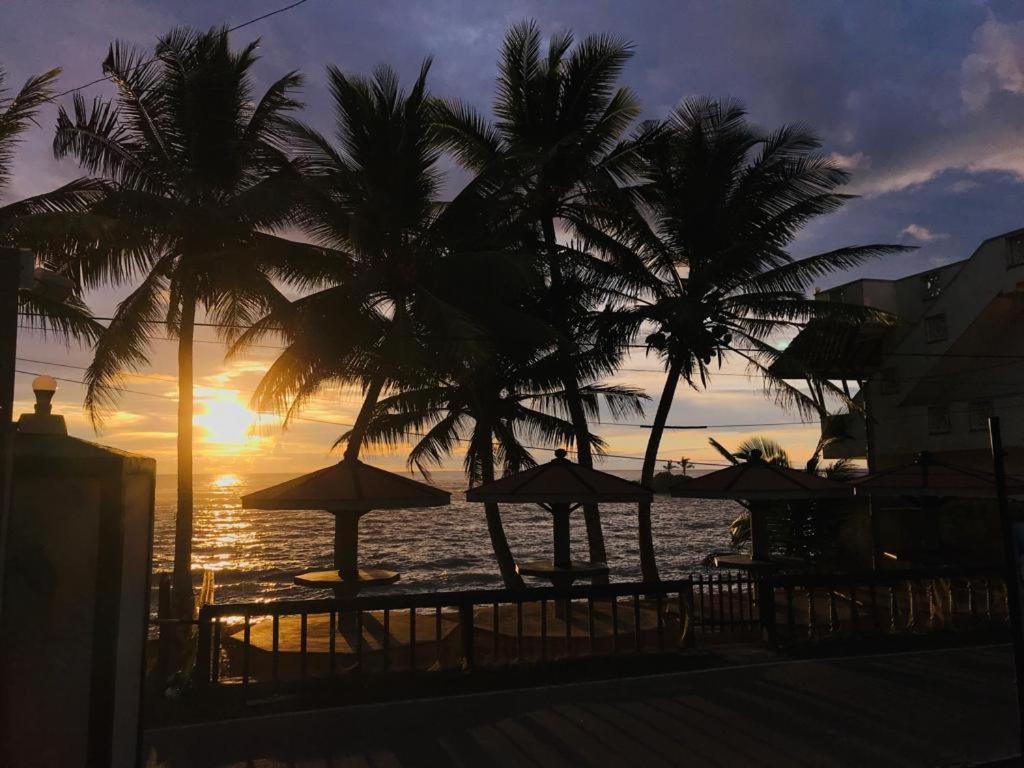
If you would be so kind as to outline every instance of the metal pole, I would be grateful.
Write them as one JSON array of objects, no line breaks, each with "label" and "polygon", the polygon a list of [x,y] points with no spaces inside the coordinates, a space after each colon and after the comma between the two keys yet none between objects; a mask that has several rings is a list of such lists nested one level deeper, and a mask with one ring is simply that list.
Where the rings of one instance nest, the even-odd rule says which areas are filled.
[{"label": "metal pole", "polygon": [[[875,447],[875,434],[872,405],[868,385],[864,379],[858,381],[860,391],[863,395],[863,416],[865,427],[865,456],[868,474],[875,472],[877,468],[877,461]],[[870,494],[867,498],[870,567],[872,571],[878,570],[878,561],[876,501]]]},{"label": "metal pole", "polygon": [[1021,754],[1024,755],[1024,635],[1022,629],[1020,594],[1020,581],[1021,575],[1007,495],[1004,458],[999,417],[989,417],[990,440],[996,486],[998,508],[1004,549],[1006,587],[1008,594],[1007,603],[1011,626],[1014,654]]},{"label": "metal pole", "polygon": [[2,601],[6,554],[7,531],[11,505],[14,423],[13,413],[17,336],[18,293],[20,284],[22,261],[20,252],[16,249],[0,248],[0,615],[3,607]]}]

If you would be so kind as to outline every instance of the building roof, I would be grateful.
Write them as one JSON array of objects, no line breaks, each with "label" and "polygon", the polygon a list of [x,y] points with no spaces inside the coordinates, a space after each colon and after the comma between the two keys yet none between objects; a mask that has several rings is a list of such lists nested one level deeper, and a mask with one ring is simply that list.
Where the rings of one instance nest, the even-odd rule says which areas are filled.
[{"label": "building roof", "polygon": [[15,477],[46,474],[53,471],[54,463],[60,463],[61,472],[77,475],[84,475],[116,468],[122,472],[155,474],[156,466],[155,459],[62,434],[18,433],[14,434],[13,451]]},{"label": "building roof", "polygon": [[651,501],[654,495],[636,483],[608,473],[581,466],[565,458],[565,452],[560,450],[552,461],[468,490],[466,494],[467,501],[478,502],[529,503],[623,503]]},{"label": "building roof", "polygon": [[774,500],[840,497],[852,495],[852,489],[848,484],[835,481],[807,472],[775,465],[758,458],[753,458],[745,462],[678,483],[671,490],[673,497],[756,500]]},{"label": "building roof", "polygon": [[[915,462],[881,470],[851,482],[857,495],[869,495],[891,497],[946,497],[969,498],[996,498],[996,480],[993,474],[971,468],[954,466],[935,459],[924,453]],[[1024,493],[1024,478],[1008,476],[1006,482],[1008,495],[1018,496]]]},{"label": "building roof", "polygon": [[243,496],[242,503],[245,508],[280,510],[297,510],[316,509],[334,511],[416,508],[442,506],[450,504],[450,493],[403,476],[374,467],[357,460],[343,460],[337,464]]}]

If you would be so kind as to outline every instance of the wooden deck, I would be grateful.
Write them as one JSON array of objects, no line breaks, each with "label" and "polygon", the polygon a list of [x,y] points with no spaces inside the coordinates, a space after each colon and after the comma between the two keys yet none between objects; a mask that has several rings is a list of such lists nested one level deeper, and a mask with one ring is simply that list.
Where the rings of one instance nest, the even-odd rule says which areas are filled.
[{"label": "wooden deck", "polygon": [[443,765],[532,766],[705,766],[715,768],[814,766],[823,768],[988,765],[1018,753],[1012,649],[1000,646],[826,660],[774,663],[527,689],[242,718],[150,731],[145,734],[145,764],[153,768],[321,768]]}]

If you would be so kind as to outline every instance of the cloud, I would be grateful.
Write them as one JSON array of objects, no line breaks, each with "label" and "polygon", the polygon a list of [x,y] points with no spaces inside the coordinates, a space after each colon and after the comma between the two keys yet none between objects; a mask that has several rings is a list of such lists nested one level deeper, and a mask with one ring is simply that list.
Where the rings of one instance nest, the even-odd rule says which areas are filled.
[{"label": "cloud", "polygon": [[979,181],[968,179],[962,179],[953,183],[949,188],[950,191],[956,193],[962,193],[976,189],[981,186]]},{"label": "cloud", "polygon": [[863,152],[858,151],[850,154],[843,154],[838,152],[834,152],[829,155],[829,159],[836,165],[844,170],[850,171],[870,167],[871,159]]},{"label": "cloud", "polygon": [[949,237],[949,233],[936,233],[924,226],[912,223],[903,229],[901,233],[921,242],[928,243],[939,240],[943,240]]},{"label": "cloud", "polygon": [[988,20],[976,29],[973,36],[975,51],[966,57],[961,66],[962,74],[961,97],[965,105],[972,110],[979,110],[987,105],[993,93],[1003,91],[1015,94],[1024,94],[1024,21],[1013,24],[1001,23],[991,15]]}]

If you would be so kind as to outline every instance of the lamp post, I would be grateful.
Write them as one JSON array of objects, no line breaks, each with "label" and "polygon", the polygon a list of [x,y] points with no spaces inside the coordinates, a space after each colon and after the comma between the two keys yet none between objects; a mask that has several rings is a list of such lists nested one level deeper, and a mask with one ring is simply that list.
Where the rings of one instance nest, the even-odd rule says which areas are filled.
[{"label": "lamp post", "polygon": [[1004,551],[1007,604],[1011,627],[1015,666],[1015,677],[1018,706],[1018,725],[1021,750],[1024,756],[1024,630],[1022,626],[1020,585],[1022,577],[1021,560],[1024,553],[1018,549],[1016,526],[1010,517],[1006,480],[1004,455],[999,418],[992,415],[988,420],[998,508]]},{"label": "lamp post", "polygon": [[21,285],[24,266],[21,253],[13,249],[0,249],[0,613],[2,613],[3,576],[6,553],[7,525],[10,507],[14,420],[13,409],[17,324],[18,295]]},{"label": "lamp post", "polygon": [[2,599],[6,552],[7,530],[11,501],[14,422],[13,406],[16,359],[19,294],[23,291],[43,295],[56,300],[64,300],[73,290],[74,284],[65,277],[45,268],[35,266],[35,258],[31,252],[23,249],[0,247],[0,614],[3,610]]}]

